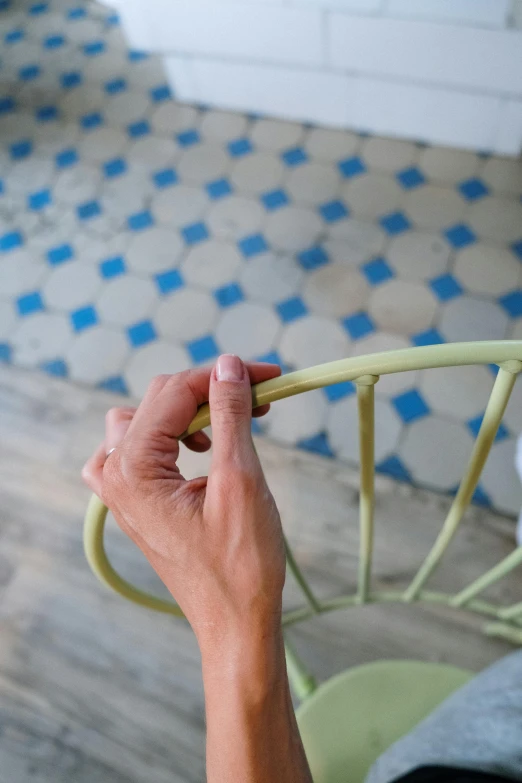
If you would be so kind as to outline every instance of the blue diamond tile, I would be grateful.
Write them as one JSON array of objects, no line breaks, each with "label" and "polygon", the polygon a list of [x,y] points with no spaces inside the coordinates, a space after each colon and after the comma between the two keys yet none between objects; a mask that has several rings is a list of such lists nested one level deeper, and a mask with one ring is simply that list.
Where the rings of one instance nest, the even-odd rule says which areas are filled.
[{"label": "blue diamond tile", "polygon": [[297,260],[301,267],[307,271],[315,269],[325,265],[329,262],[329,256],[323,248],[319,246],[316,246],[303,251],[297,255]]},{"label": "blue diamond tile", "polygon": [[71,166],[75,164],[79,161],[79,157],[77,152],[74,148],[70,148],[60,151],[55,157],[55,163],[58,168],[66,168]]},{"label": "blue diamond tile", "polygon": [[167,294],[184,286],[183,278],[178,270],[173,269],[155,275],[155,281],[160,293]]},{"label": "blue diamond tile", "polygon": [[97,324],[98,322],[98,317],[95,309],[91,304],[71,312],[70,316],[73,328],[76,332],[80,332]]},{"label": "blue diamond tile", "polygon": [[352,339],[359,339],[375,331],[375,325],[366,312],[360,312],[353,315],[349,316],[342,320],[342,324]]},{"label": "blue diamond tile", "polygon": [[133,347],[139,347],[149,343],[157,339],[157,335],[154,326],[150,320],[145,320],[129,327],[127,330],[128,339]]},{"label": "blue diamond tile", "polygon": [[83,53],[87,56],[96,56],[102,53],[106,50],[106,43],[102,40],[96,40],[85,43],[83,47]]},{"label": "blue diamond tile", "polygon": [[440,301],[446,301],[461,295],[463,293],[463,289],[457,280],[450,274],[446,274],[433,279],[429,283],[430,287]]},{"label": "blue diamond tile", "polygon": [[114,95],[126,91],[128,87],[127,81],[123,77],[120,77],[107,81],[104,86],[105,91],[109,94]]},{"label": "blue diamond tile", "polygon": [[282,321],[285,323],[291,322],[308,314],[308,309],[300,297],[296,296],[281,302],[276,305],[276,309]]},{"label": "blue diamond tile", "polygon": [[408,190],[416,188],[424,184],[427,181],[424,175],[417,167],[413,166],[396,173],[396,179],[403,188]]},{"label": "blue diamond tile", "polygon": [[248,138],[240,138],[229,142],[227,146],[229,154],[233,157],[236,158],[244,156],[253,152],[253,146]]},{"label": "blue diamond tile", "polygon": [[55,360],[48,361],[41,364],[40,367],[43,371],[50,375],[58,377],[64,378],[68,376],[68,369],[67,365],[63,359],[53,359]]},{"label": "blue diamond tile", "polygon": [[147,120],[141,120],[130,124],[127,127],[127,132],[131,138],[138,138],[150,134],[151,128]]},{"label": "blue diamond tile", "polygon": [[45,308],[43,301],[39,292],[35,291],[20,296],[16,301],[18,311],[21,316],[26,316],[36,312],[44,310]]},{"label": "blue diamond tile", "polygon": [[248,258],[258,255],[265,252],[269,249],[263,234],[254,234],[245,237],[238,242],[238,246],[243,255]]},{"label": "blue diamond tile", "polygon": [[411,338],[414,345],[419,347],[423,346],[439,344],[443,344],[445,341],[441,334],[435,329],[430,329],[423,332],[419,333],[415,335]]},{"label": "blue diamond tile", "polygon": [[210,236],[206,225],[202,222],[198,222],[193,224],[186,226],[181,229],[181,234],[186,244],[190,245],[198,243],[205,240]]},{"label": "blue diamond tile", "polygon": [[214,296],[220,307],[227,308],[244,300],[244,294],[240,286],[236,283],[231,283],[214,290]]},{"label": "blue diamond tile", "polygon": [[176,136],[177,142],[183,147],[189,147],[199,143],[201,140],[199,133],[196,129],[191,129],[181,133]]},{"label": "blue diamond tile", "polygon": [[11,231],[0,236],[0,252],[4,253],[15,249],[23,245],[23,236],[21,232],[17,231]]},{"label": "blue diamond tile", "polygon": [[324,204],[319,207],[319,211],[324,220],[329,223],[333,223],[345,218],[349,215],[349,211],[344,203],[338,200],[334,200]]},{"label": "blue diamond tile", "polygon": [[148,52],[143,51],[139,50],[129,50],[128,54],[128,58],[130,62],[139,62],[143,60],[148,59],[149,55]]},{"label": "blue diamond tile", "polygon": [[362,270],[369,283],[372,285],[378,285],[393,277],[394,273],[384,258],[378,257],[368,262],[362,266]]},{"label": "blue diamond tile", "polygon": [[124,379],[122,376],[113,376],[108,378],[107,378],[98,384],[98,388],[103,389],[107,391],[119,394],[129,396],[129,391]]},{"label": "blue diamond tile", "polygon": [[261,196],[261,200],[266,209],[270,211],[274,211],[288,204],[290,200],[284,190],[280,189],[277,189],[266,193]]},{"label": "blue diamond tile", "polygon": [[52,248],[47,251],[47,260],[52,265],[58,265],[67,261],[74,257],[74,251],[71,245],[66,243]]},{"label": "blue diamond tile", "polygon": [[411,475],[408,470],[398,456],[392,455],[376,465],[376,470],[380,473],[391,477],[397,480],[411,483],[412,479]]},{"label": "blue diamond tile", "polygon": [[44,189],[28,196],[28,207],[32,210],[36,211],[40,210],[44,208],[52,203],[51,191],[48,189]]},{"label": "blue diamond tile", "polygon": [[500,305],[505,309],[509,316],[515,318],[522,315],[522,290],[519,289],[511,292],[503,296],[498,300]]},{"label": "blue diamond tile", "polygon": [[102,214],[102,210],[99,202],[95,200],[92,200],[79,205],[78,205],[76,209],[77,215],[80,220],[85,221],[95,218]]},{"label": "blue diamond tile", "polygon": [[41,71],[40,67],[36,64],[30,64],[19,69],[18,74],[18,78],[22,81],[29,82],[27,81],[32,81],[37,78],[41,75]]},{"label": "blue diamond tile", "polygon": [[188,343],[186,346],[194,363],[201,363],[216,357],[219,355],[219,350],[212,335],[208,335]]},{"label": "blue diamond tile", "polygon": [[108,279],[118,276],[126,272],[126,265],[123,257],[118,256],[106,259],[99,264],[100,273],[103,278]]},{"label": "blue diamond tile", "polygon": [[0,361],[7,363],[12,360],[12,348],[8,343],[0,342]]},{"label": "blue diamond tile", "polygon": [[23,139],[18,141],[11,144],[9,148],[10,155],[13,160],[20,160],[25,158],[31,155],[33,149],[33,145],[31,141],[27,139]]},{"label": "blue diamond tile", "polygon": [[113,178],[119,176],[123,174],[127,171],[127,166],[126,161],[122,158],[117,158],[107,161],[103,165],[103,171],[106,178]]},{"label": "blue diamond tile", "polygon": [[213,200],[217,200],[230,195],[233,191],[232,187],[229,181],[225,177],[206,184],[206,189],[209,197]]},{"label": "blue diamond tile", "polygon": [[366,171],[366,167],[363,161],[360,157],[354,156],[339,162],[338,167],[344,178],[352,178],[362,174]]},{"label": "blue diamond tile", "polygon": [[56,106],[51,105],[47,105],[38,108],[35,113],[35,117],[37,121],[41,123],[54,121],[58,119],[58,110]]},{"label": "blue diamond tile", "polygon": [[339,400],[352,395],[356,393],[356,388],[355,384],[349,381],[347,381],[328,386],[323,388],[323,392],[327,398],[329,402],[335,402]]},{"label": "blue diamond tile", "polygon": [[140,231],[150,227],[154,224],[154,220],[152,214],[147,210],[134,214],[128,217],[127,223],[129,228],[134,231]]},{"label": "blue diamond tile", "polygon": [[[257,418],[253,418],[251,421],[251,431],[252,435],[259,435],[263,434],[264,431],[262,426],[260,422]],[[1,355],[0,358],[1,360]]]},{"label": "blue diamond tile", "polygon": [[516,254],[521,261],[522,261],[522,240],[519,241],[514,243],[511,246],[512,251]]},{"label": "blue diamond tile", "polygon": [[49,7],[49,4],[45,2],[39,2],[41,3],[36,3],[32,5],[29,9],[29,13],[32,15],[39,15],[48,11]]},{"label": "blue diamond tile", "polygon": [[5,188],[3,180],[0,179],[0,195],[4,194],[5,192]]},{"label": "blue diamond tile", "polygon": [[118,26],[120,23],[120,18],[118,14],[117,13],[113,13],[111,14],[105,18],[105,26],[107,27]]},{"label": "blue diamond tile", "polygon": [[379,222],[386,232],[391,236],[397,235],[411,228],[411,223],[402,212],[395,212],[381,218]]},{"label": "blue diamond tile", "polygon": [[391,400],[398,414],[405,423],[409,423],[429,414],[430,410],[424,399],[416,389],[414,389],[401,394]]},{"label": "blue diamond tile", "polygon": [[0,96],[0,115],[8,113],[14,111],[16,107],[16,103],[12,96]]},{"label": "blue diamond tile", "polygon": [[91,130],[101,126],[104,121],[102,114],[99,112],[91,112],[84,115],[80,118],[80,123],[81,127],[85,130]]},{"label": "blue diamond tile", "polygon": [[83,77],[81,73],[82,72],[74,71],[62,73],[60,79],[61,86],[65,89],[71,89],[80,85],[83,81]]},{"label": "blue diamond tile", "polygon": [[285,368],[286,366],[277,351],[273,350],[269,352],[256,357],[256,361],[266,363],[279,365],[281,368]]},{"label": "blue diamond tile", "polygon": [[296,443],[298,448],[326,457],[333,458],[335,455],[329,443],[327,434],[324,431],[312,437],[300,440]]},{"label": "blue diamond tile", "polygon": [[300,147],[296,147],[287,150],[280,155],[283,161],[287,166],[292,167],[298,166],[303,164],[308,161],[308,157],[304,149]]},{"label": "blue diamond tile", "polygon": [[154,183],[157,188],[162,189],[176,184],[179,180],[178,176],[176,172],[173,168],[167,168],[162,170],[155,172],[152,177]]},{"label": "blue diamond tile", "polygon": [[66,40],[64,36],[59,34],[55,34],[46,37],[43,42],[44,48],[51,49],[55,49],[59,48],[65,44]]},{"label": "blue diamond tile", "polygon": [[470,228],[464,224],[457,224],[447,229],[444,233],[445,237],[454,248],[462,248],[468,246],[476,241],[476,236]]},{"label": "blue diamond tile", "polygon": [[478,485],[475,490],[472,497],[472,502],[478,505],[485,507],[491,507],[492,503],[490,498],[480,485]]},{"label": "blue diamond tile", "polygon": [[13,44],[18,42],[22,40],[25,36],[24,31],[18,28],[7,32],[4,36],[4,44]]},{"label": "blue diamond tile", "polygon": [[67,20],[76,20],[81,18],[85,18],[87,15],[85,8],[81,7],[74,7],[67,10]]},{"label": "blue diamond tile", "polygon": [[477,178],[472,178],[459,184],[459,192],[469,201],[475,201],[489,194],[489,190],[483,181]]},{"label": "blue diamond tile", "polygon": [[[476,438],[482,424],[483,416],[484,415],[480,415],[466,422],[469,429]],[[497,431],[495,438],[495,442],[498,442],[505,439],[505,438],[509,437],[509,432],[501,422]]]},{"label": "blue diamond tile", "polygon": [[149,94],[153,102],[157,103],[165,101],[170,99],[173,97],[170,88],[167,84],[159,85],[151,89]]}]

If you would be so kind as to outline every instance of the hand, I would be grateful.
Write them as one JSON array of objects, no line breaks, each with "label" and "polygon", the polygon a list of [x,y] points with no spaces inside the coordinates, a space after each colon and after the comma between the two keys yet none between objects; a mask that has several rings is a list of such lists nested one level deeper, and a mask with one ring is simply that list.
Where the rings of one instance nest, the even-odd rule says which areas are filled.
[{"label": "hand", "polygon": [[[191,624],[201,645],[211,649],[220,639],[244,633],[246,626],[270,633],[280,623],[282,592],[285,574],[285,557],[280,518],[253,446],[250,427],[252,411],[251,384],[280,375],[278,365],[258,364],[245,365],[235,356],[224,355],[219,359],[214,369],[197,369],[153,379],[139,408],[113,408],[106,416],[106,439],[84,467],[83,478],[111,509],[119,525],[140,548],[178,603]],[[201,404],[209,399],[214,443],[210,476],[186,481],[178,470],[179,437],[186,429]],[[205,433],[196,433],[184,442],[195,451],[208,450],[210,442]],[[268,405],[254,412],[260,415],[267,413]]]}]

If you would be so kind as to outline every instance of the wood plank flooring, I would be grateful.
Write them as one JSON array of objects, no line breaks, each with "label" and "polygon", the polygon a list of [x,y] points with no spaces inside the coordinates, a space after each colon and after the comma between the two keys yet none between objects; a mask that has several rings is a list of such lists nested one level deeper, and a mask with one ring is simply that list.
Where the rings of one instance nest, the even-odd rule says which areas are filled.
[{"label": "wood plank flooring", "polygon": [[[98,584],[85,564],[81,542],[82,517],[89,494],[78,477],[82,463],[101,437],[104,413],[118,397],[9,367],[0,367],[0,783],[199,783],[204,780],[204,715],[198,649],[186,624],[132,606]],[[509,645],[477,636],[475,619],[462,621],[447,611],[375,606],[349,610],[316,619],[290,632],[298,650],[320,680],[352,664],[384,657],[407,657],[447,661],[478,670],[510,649]],[[297,557],[321,596],[354,589],[357,563],[357,475],[342,464],[285,449],[263,440],[257,445]],[[381,586],[403,585],[433,541],[448,505],[448,499],[378,478],[375,577]],[[514,522],[473,508],[447,562],[433,580],[433,585],[460,587],[513,548]],[[107,532],[107,548],[120,570],[141,585],[161,592],[161,586],[140,554],[111,523]],[[521,598],[522,579],[517,574],[494,590],[505,602]],[[190,475],[205,470],[205,458],[185,456],[184,471]],[[287,605],[295,604],[298,596],[289,576],[285,590]]]}]

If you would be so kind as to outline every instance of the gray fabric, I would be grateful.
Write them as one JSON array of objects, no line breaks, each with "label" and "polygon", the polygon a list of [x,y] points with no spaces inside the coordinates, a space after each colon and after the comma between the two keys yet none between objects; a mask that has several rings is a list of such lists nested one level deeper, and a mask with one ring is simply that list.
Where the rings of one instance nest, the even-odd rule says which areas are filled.
[{"label": "gray fabric", "polygon": [[370,769],[365,783],[387,783],[421,766],[442,765],[488,772],[522,781],[522,650],[502,659],[484,671],[453,694],[411,732],[386,750]]}]

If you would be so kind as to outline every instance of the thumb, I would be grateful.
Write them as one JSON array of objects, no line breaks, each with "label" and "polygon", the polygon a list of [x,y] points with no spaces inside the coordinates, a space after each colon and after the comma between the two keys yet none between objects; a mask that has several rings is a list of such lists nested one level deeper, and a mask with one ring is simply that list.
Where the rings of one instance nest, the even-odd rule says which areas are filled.
[{"label": "thumb", "polygon": [[241,359],[234,355],[227,354],[220,356],[211,374],[209,397],[213,442],[213,452],[212,465],[213,469],[224,467],[231,468],[236,465],[244,470],[259,464],[253,445],[251,434],[252,402],[249,374]]}]

